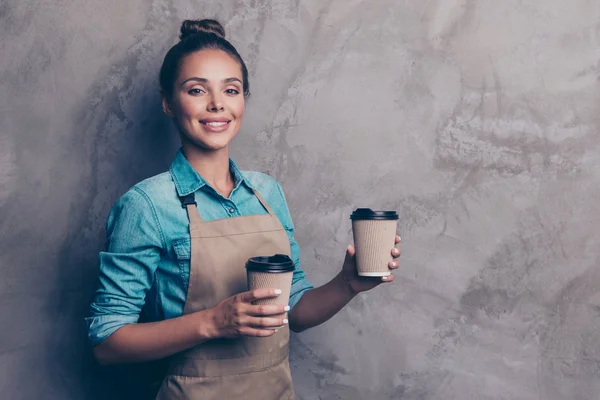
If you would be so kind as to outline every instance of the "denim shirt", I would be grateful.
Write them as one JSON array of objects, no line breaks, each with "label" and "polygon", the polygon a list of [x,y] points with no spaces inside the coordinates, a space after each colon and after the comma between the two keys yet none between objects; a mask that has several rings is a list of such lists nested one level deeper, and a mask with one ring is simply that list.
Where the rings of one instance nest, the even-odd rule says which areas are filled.
[{"label": "denim shirt", "polygon": [[188,216],[178,197],[194,193],[201,218],[205,221],[248,215],[268,213],[253,193],[252,188],[262,195],[280,220],[288,236],[291,248],[291,256],[296,266],[293,278],[289,304],[292,308],[305,292],[313,287],[300,267],[300,249],[294,237],[294,227],[282,189],[272,177],[258,172],[240,171],[234,162],[230,159],[230,170],[234,178],[234,188],[229,198],[225,198],[210,186],[190,165],[180,150],[176,154],[169,171],[144,180],[133,187],[116,202],[107,218],[107,249],[99,254],[100,265],[99,286],[90,305],[90,316],[86,318],[89,339],[92,345],[98,344],[122,326],[138,322],[143,307],[145,320],[156,321],[182,316],[185,302],[190,270],[190,241]]}]

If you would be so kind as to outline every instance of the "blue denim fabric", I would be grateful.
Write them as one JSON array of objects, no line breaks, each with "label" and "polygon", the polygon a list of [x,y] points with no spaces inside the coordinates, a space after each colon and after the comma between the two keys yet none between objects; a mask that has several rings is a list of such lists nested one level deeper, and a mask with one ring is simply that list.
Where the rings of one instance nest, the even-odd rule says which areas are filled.
[{"label": "blue denim fabric", "polygon": [[289,304],[292,308],[306,291],[313,287],[300,267],[300,249],[294,237],[294,227],[283,192],[279,184],[270,176],[257,172],[240,171],[234,162],[230,159],[230,169],[234,176],[234,188],[229,198],[225,198],[213,189],[191,166],[180,151],[176,155],[169,171],[147,179],[134,186],[115,203],[107,219],[107,249],[99,254],[100,266],[99,286],[90,305],[90,316],[86,318],[89,340],[93,345],[98,344],[122,326],[137,322],[144,306],[144,315],[150,322],[181,316],[184,308],[190,267],[190,240],[186,210],[182,207],[178,196],[194,193],[201,218],[206,221],[244,215],[263,214],[267,213],[251,190],[257,190],[272,208],[284,227],[289,239],[292,258],[296,265]]}]

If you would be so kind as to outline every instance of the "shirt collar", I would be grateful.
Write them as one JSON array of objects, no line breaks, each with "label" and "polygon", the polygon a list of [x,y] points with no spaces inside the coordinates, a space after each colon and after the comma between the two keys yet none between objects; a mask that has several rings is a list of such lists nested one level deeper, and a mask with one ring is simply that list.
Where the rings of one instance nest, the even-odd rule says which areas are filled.
[{"label": "shirt collar", "polygon": [[[205,186],[209,186],[208,182],[199,174],[193,168],[183,154],[182,150],[179,149],[175,156],[170,168],[170,172],[173,178],[177,192],[180,197],[193,193]],[[243,183],[250,188],[252,188],[248,181],[233,160],[230,157],[229,162],[229,167],[234,179],[234,191],[241,184]]]}]

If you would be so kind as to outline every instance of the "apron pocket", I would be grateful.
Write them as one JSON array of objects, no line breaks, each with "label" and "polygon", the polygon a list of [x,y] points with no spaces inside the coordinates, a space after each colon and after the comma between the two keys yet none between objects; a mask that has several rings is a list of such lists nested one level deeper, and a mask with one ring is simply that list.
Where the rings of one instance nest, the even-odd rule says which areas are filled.
[{"label": "apron pocket", "polygon": [[239,399],[248,400],[283,400],[294,399],[294,394],[288,360],[285,361],[271,368],[265,370],[240,374],[217,377],[192,377],[173,375],[168,375],[165,379],[156,400],[196,399],[209,400],[220,400],[224,399],[233,400]]}]

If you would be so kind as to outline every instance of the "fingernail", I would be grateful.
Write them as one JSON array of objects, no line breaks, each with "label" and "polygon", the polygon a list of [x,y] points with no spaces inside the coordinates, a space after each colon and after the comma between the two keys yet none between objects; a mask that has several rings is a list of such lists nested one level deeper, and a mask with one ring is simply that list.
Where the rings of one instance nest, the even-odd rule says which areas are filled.
[{"label": "fingernail", "polygon": [[288,319],[283,319],[283,324],[287,324],[288,323]]},{"label": "fingernail", "polygon": [[383,276],[381,279],[384,281],[385,281],[389,278],[387,276]]},{"label": "fingernail", "polygon": [[282,293],[282,290],[280,289],[275,289],[274,293],[278,295]]},{"label": "fingernail", "polygon": [[285,311],[289,311],[290,309],[290,307],[289,306],[285,306],[284,309]]},{"label": "fingernail", "polygon": [[273,330],[276,332],[278,332],[279,328],[277,328]]}]

